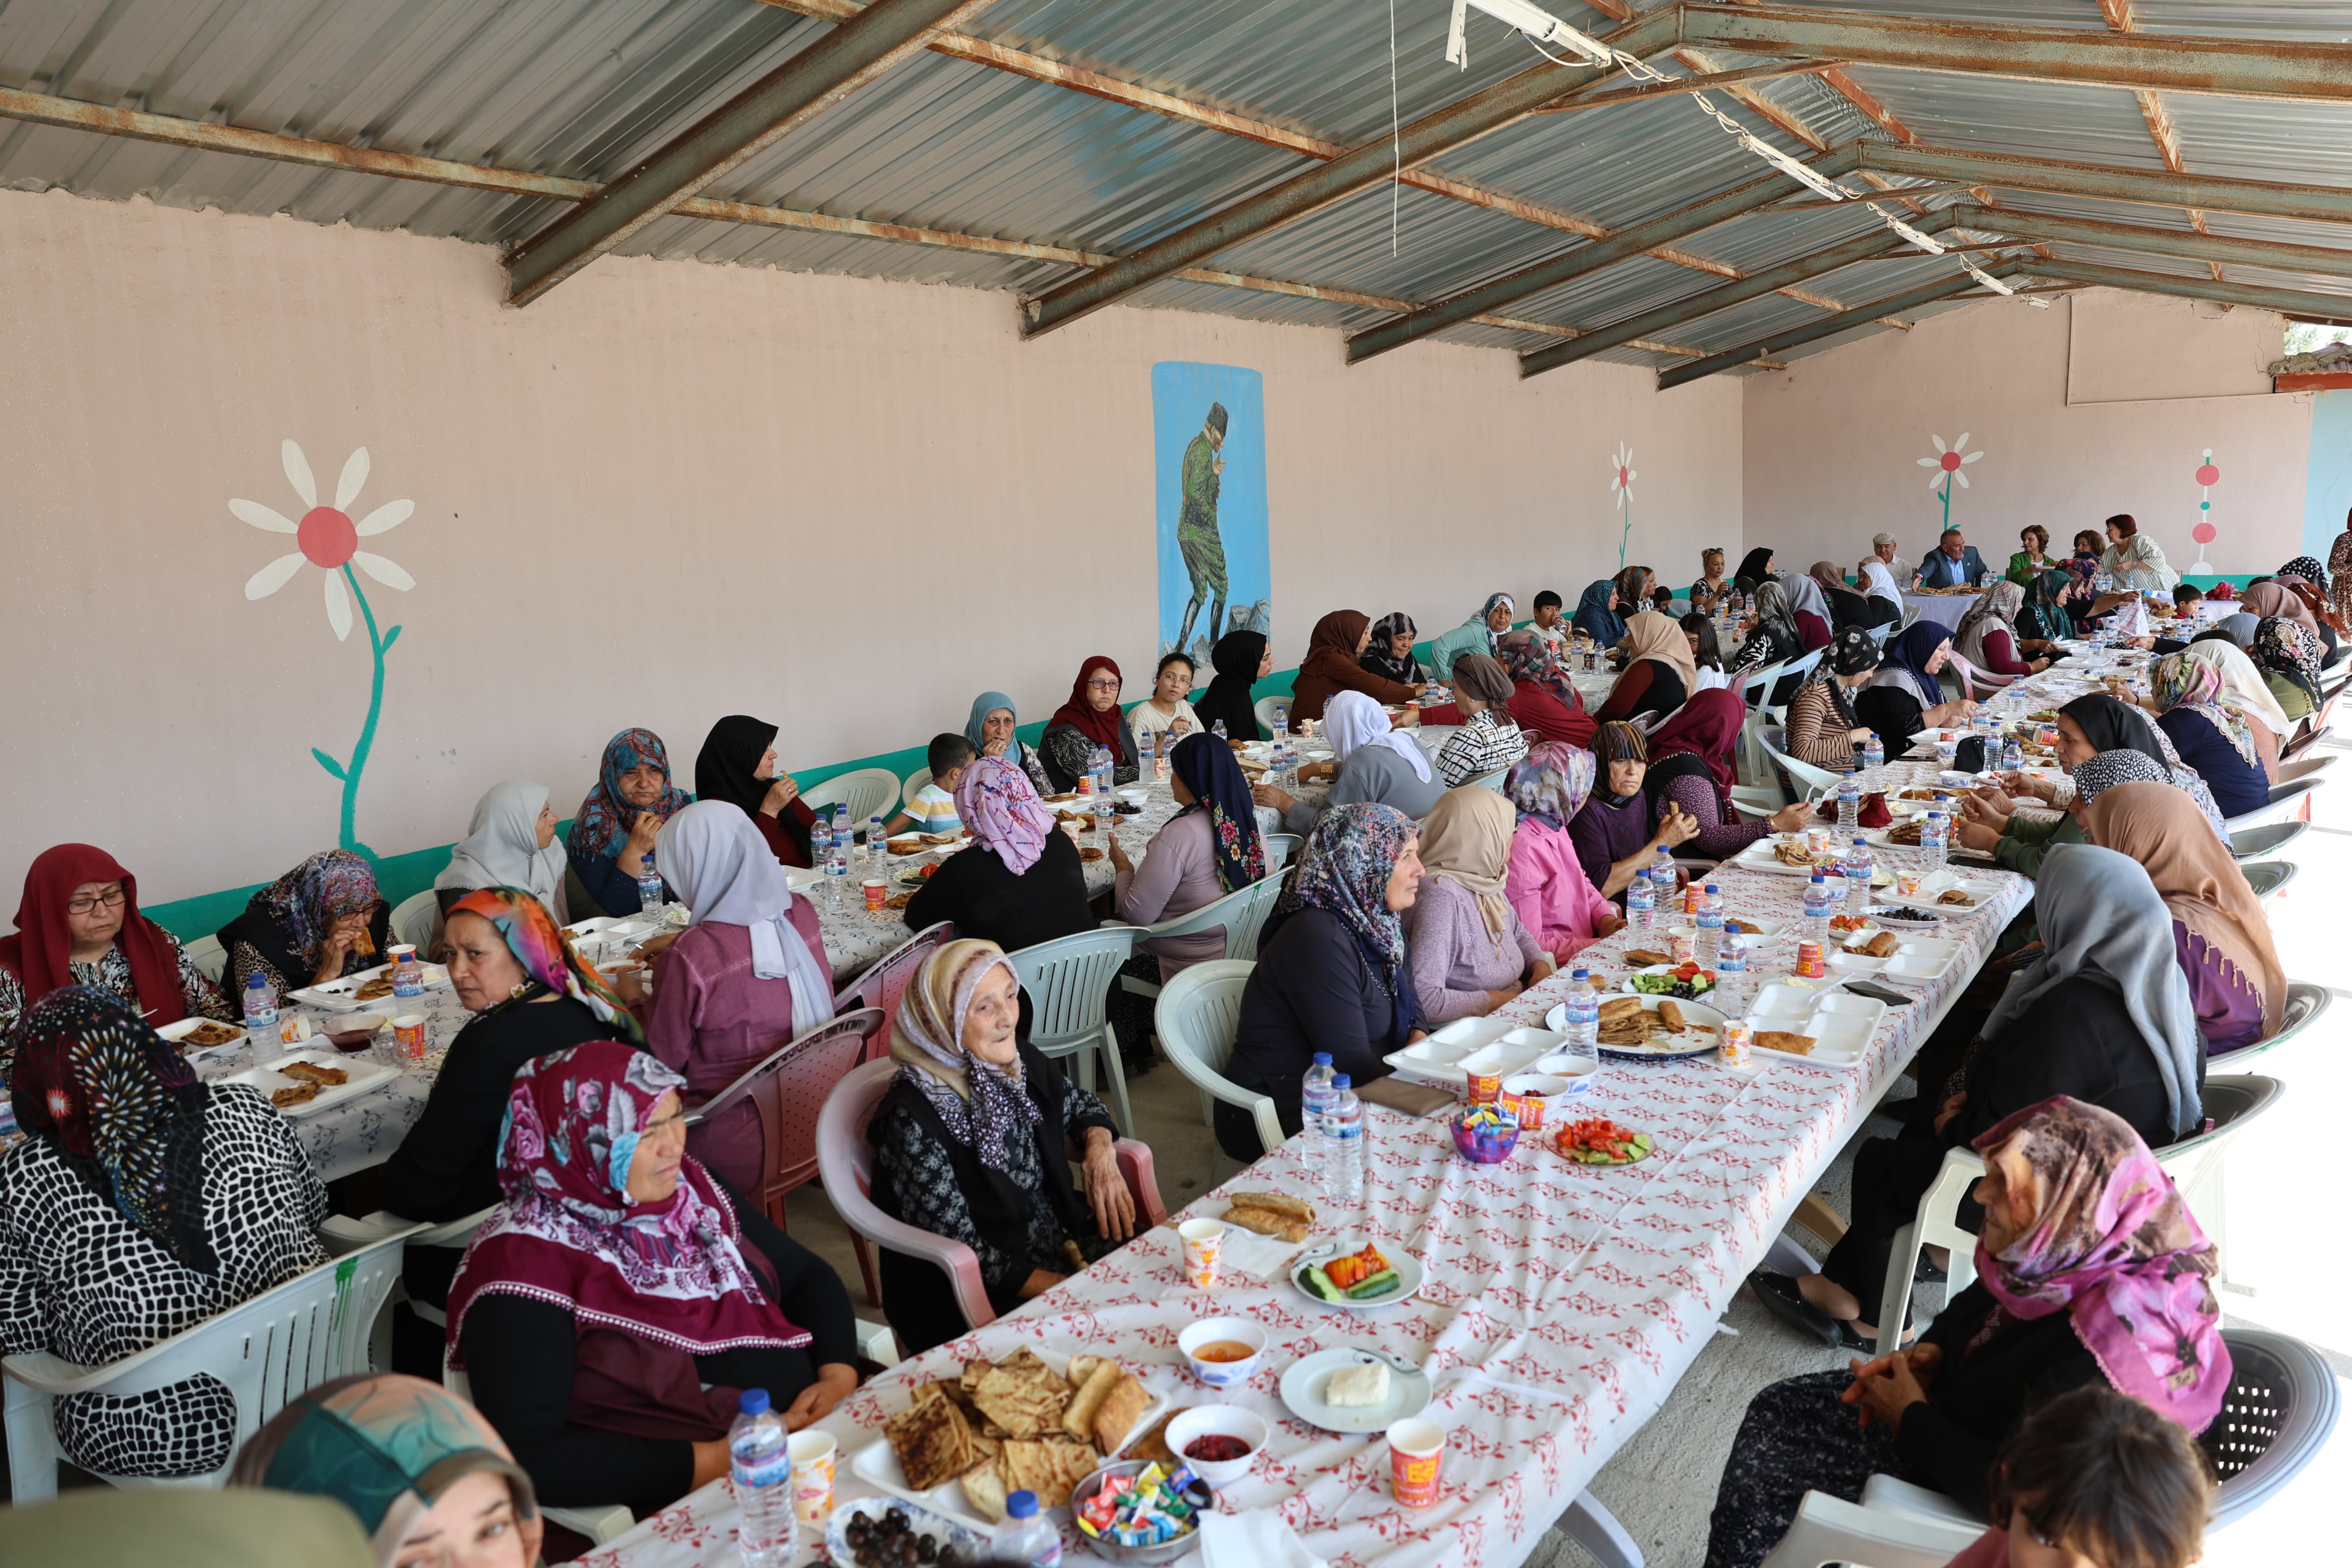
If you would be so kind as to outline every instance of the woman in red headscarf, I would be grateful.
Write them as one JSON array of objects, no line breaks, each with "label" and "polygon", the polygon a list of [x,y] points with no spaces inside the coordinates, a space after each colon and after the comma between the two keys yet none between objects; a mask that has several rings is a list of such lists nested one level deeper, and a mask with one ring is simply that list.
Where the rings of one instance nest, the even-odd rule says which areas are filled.
[{"label": "woman in red headscarf", "polygon": [[1719,687],[1694,694],[1668,721],[1647,738],[1650,763],[1644,780],[1654,825],[1663,823],[1672,805],[1678,805],[1701,825],[1685,854],[1721,861],[1769,833],[1793,831],[1804,825],[1811,809],[1801,802],[1786,807],[1764,823],[1742,823],[1734,808],[1730,792],[1736,778],[1733,753],[1747,711],[1738,693]]},{"label": "woman in red headscarf", "polygon": [[1053,713],[1036,748],[1056,791],[1074,790],[1077,780],[1086,775],[1096,747],[1108,747],[1113,761],[1113,783],[1122,784],[1134,784],[1139,775],[1139,756],[1132,733],[1124,722],[1119,699],[1123,679],[1117,662],[1100,654],[1086,659],[1072,687],[1070,698]]},{"label": "woman in red headscarf", "polygon": [[89,986],[127,1004],[152,1027],[196,1016],[234,1024],[237,1016],[169,932],[139,912],[135,879],[105,851],[90,845],[65,843],[42,852],[27,869],[15,933],[0,940],[0,1083],[13,1065],[22,1017],[29,1007],[53,990],[74,984]]}]

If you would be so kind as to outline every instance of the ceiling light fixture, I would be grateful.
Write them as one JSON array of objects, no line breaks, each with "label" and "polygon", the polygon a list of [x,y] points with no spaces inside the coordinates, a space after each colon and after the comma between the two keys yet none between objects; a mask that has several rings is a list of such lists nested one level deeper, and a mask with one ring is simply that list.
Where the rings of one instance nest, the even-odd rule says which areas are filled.
[{"label": "ceiling light fixture", "polygon": [[1466,69],[1465,11],[1470,5],[1503,22],[1540,44],[1548,43],[1565,47],[1594,65],[1606,66],[1614,63],[1615,53],[1608,47],[1526,0],[1453,0],[1446,59]]}]

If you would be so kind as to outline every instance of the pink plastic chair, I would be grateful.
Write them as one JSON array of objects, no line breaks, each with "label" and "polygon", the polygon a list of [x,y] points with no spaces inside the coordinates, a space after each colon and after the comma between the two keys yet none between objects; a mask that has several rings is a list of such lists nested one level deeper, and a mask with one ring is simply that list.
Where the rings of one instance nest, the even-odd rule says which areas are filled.
[{"label": "pink plastic chair", "polygon": [[[890,1217],[872,1202],[873,1152],[866,1135],[867,1125],[898,1068],[895,1062],[881,1060],[859,1066],[839,1080],[817,1121],[817,1156],[824,1184],[835,1210],[858,1236],[863,1264],[866,1243],[937,1265],[947,1276],[968,1326],[976,1329],[993,1321],[997,1314],[988,1298],[975,1253],[968,1247]],[[1118,1163],[1136,1204],[1138,1233],[1167,1217],[1157,1190],[1151,1151],[1142,1142],[1120,1138],[1113,1146]],[[869,1300],[879,1295],[868,1272]]]},{"label": "pink plastic chair", "polygon": [[932,952],[957,936],[953,921],[940,921],[917,933],[877,961],[836,995],[836,1010],[856,1007],[877,1007],[885,1014],[885,1024],[868,1045],[866,1060],[885,1056],[898,1001],[907,984]]},{"label": "pink plastic chair", "polygon": [[743,1196],[762,1206],[775,1225],[785,1227],[785,1194],[817,1176],[819,1164],[815,1131],[821,1109],[836,1083],[855,1068],[885,1024],[878,1008],[863,1007],[840,1015],[784,1044],[704,1104],[688,1110],[689,1131],[747,1100],[756,1108],[761,1130],[763,1173],[757,1189]]}]

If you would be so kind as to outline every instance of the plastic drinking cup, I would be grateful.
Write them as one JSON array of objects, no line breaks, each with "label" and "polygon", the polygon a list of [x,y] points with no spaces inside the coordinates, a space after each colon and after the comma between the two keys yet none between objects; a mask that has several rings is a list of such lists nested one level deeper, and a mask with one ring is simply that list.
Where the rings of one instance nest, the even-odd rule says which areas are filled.
[{"label": "plastic drinking cup", "polygon": [[865,908],[870,912],[881,910],[886,901],[886,885],[880,878],[866,878],[863,882]]},{"label": "plastic drinking cup", "polygon": [[1226,1228],[1223,1223],[1215,1219],[1197,1218],[1186,1222],[1178,1228],[1182,1244],[1185,1271],[1191,1285],[1197,1289],[1213,1289],[1218,1280],[1220,1257]]},{"label": "plastic drinking cup", "polygon": [[803,1522],[822,1525],[829,1520],[834,1507],[835,1471],[838,1445],[833,1435],[813,1428],[792,1435],[787,1445],[791,1470],[791,1489],[795,1514]]},{"label": "plastic drinking cup", "polygon": [[402,1054],[412,1061],[421,1058],[426,1048],[426,1018],[425,1015],[409,1014],[394,1017],[393,1026],[395,1042]]},{"label": "plastic drinking cup", "polygon": [[1396,1500],[1405,1507],[1417,1509],[1430,1507],[1439,1500],[1439,1480],[1446,1436],[1443,1429],[1432,1422],[1415,1417],[1391,1423],[1385,1434],[1391,1459],[1391,1483]]}]

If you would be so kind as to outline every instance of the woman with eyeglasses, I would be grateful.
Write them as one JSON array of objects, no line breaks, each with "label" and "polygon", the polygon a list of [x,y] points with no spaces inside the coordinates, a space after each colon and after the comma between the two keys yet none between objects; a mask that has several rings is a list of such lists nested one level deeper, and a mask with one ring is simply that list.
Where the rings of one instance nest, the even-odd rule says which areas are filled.
[{"label": "woman with eyeglasses", "polygon": [[1096,655],[1084,661],[1068,700],[1051,715],[1037,751],[1057,792],[1070,791],[1087,772],[1096,747],[1107,747],[1112,759],[1114,784],[1131,784],[1139,777],[1139,753],[1134,735],[1123,720],[1119,699],[1123,681],[1118,665],[1108,657]]},{"label": "woman with eyeglasses", "polygon": [[63,844],[46,850],[28,867],[14,934],[0,939],[0,1089],[13,1066],[21,1020],[31,1005],[59,987],[82,984],[123,1002],[156,1027],[194,1016],[234,1024],[237,1014],[189,957],[173,934],[139,912],[134,878],[106,851],[85,844]]}]

